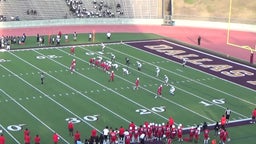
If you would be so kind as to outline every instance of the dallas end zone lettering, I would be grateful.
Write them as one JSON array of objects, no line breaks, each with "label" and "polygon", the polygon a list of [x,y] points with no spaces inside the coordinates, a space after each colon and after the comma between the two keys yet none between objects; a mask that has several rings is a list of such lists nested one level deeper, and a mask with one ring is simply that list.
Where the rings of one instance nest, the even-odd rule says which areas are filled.
[{"label": "dallas end zone lettering", "polygon": [[[155,51],[159,53],[165,53],[163,54],[173,57],[169,59],[171,59],[175,61],[180,62],[180,60],[184,58],[188,58],[187,62],[192,64],[196,67],[197,66],[201,67],[200,70],[205,71],[210,70],[214,72],[220,77],[225,79],[229,79],[229,80],[245,86],[249,87],[255,89],[256,84],[256,80],[252,77],[250,76],[254,76],[254,69],[249,68],[245,67],[242,65],[238,65],[234,63],[223,60],[200,52],[194,51],[185,47],[175,45],[168,42],[162,41],[158,41],[158,44],[145,44],[145,46],[144,47]],[[133,43],[134,44],[129,44],[136,47],[140,47],[140,45],[137,45]],[[240,77],[245,77],[245,80],[239,79]],[[205,67],[205,70],[201,69]],[[252,86],[248,86],[249,83]],[[229,78],[234,78],[233,80]]]}]

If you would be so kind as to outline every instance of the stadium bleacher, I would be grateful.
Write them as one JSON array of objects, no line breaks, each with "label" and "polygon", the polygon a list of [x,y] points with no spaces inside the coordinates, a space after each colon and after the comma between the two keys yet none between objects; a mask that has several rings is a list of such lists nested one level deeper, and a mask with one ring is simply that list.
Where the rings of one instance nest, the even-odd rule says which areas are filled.
[{"label": "stadium bleacher", "polygon": [[[79,18],[98,17],[104,17],[106,18],[111,17],[111,18],[115,17],[120,18],[118,17],[125,18],[162,18],[162,13],[158,10],[162,8],[162,0],[153,0],[149,1],[145,0],[138,0],[134,1],[130,0],[94,0],[78,0],[42,0],[38,1],[32,0],[11,0],[9,1],[2,1],[0,4],[0,11],[1,21],[30,20],[40,20],[55,19],[74,18],[81,17]],[[75,10],[72,12],[69,5],[71,2],[75,3]],[[81,9],[78,11],[76,10]]]}]

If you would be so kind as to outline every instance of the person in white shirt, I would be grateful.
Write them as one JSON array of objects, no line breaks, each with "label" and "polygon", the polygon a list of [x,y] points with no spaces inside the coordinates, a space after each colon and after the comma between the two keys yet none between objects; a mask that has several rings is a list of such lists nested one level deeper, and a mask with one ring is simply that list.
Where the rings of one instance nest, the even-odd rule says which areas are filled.
[{"label": "person in white shirt", "polygon": [[156,67],[156,77],[158,77],[160,72],[160,69],[157,65]]},{"label": "person in white shirt", "polygon": [[172,85],[170,85],[170,90],[169,91],[171,95],[174,95],[175,89],[176,88]]}]

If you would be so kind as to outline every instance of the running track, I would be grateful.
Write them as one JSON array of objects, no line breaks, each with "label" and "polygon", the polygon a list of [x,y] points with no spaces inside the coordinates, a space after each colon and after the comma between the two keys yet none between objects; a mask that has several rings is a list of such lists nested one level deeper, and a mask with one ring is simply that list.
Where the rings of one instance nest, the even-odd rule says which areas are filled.
[{"label": "running track", "polygon": [[[104,33],[109,31],[113,33],[116,32],[132,32],[153,33],[157,34],[182,41],[195,45],[197,44],[197,37],[200,35],[202,38],[201,43],[201,47],[215,51],[224,54],[228,56],[232,56],[247,61],[249,61],[250,52],[246,50],[241,49],[226,45],[226,39],[227,31],[219,29],[186,27],[176,26],[166,26],[144,25],[78,25],[74,26],[62,26],[40,27],[22,28],[4,29],[0,29],[0,35],[13,35],[20,36],[24,33],[29,36],[36,35],[38,32],[40,35],[57,34],[60,30],[63,33],[72,33],[75,31],[78,33],[88,33],[93,31],[98,32],[102,32]],[[255,47],[256,43],[256,33],[250,32],[234,31],[230,31],[230,42],[241,45],[248,45],[251,47]],[[254,56],[254,63],[256,62],[256,58]]]}]

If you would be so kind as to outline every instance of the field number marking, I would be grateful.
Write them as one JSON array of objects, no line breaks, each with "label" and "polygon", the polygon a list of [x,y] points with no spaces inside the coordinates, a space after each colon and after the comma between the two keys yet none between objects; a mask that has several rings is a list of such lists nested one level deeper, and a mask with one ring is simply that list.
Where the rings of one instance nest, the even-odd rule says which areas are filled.
[{"label": "field number marking", "polygon": [[[165,109],[166,111],[165,106],[160,106],[158,107],[153,107],[150,109],[154,112],[160,113],[165,111]],[[141,115],[149,114],[153,113],[149,110],[147,109],[137,109],[136,112],[137,112]]]}]

